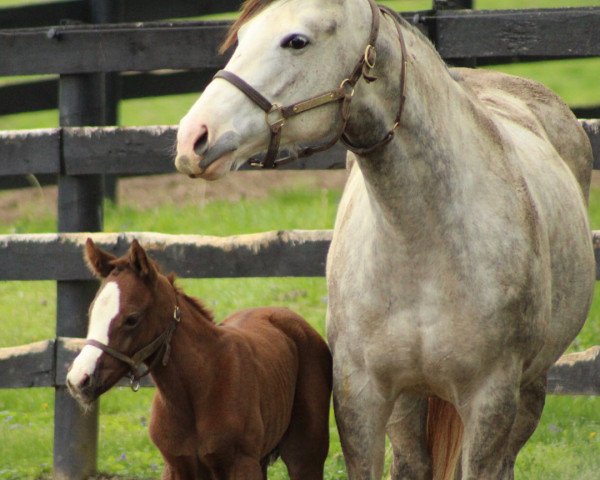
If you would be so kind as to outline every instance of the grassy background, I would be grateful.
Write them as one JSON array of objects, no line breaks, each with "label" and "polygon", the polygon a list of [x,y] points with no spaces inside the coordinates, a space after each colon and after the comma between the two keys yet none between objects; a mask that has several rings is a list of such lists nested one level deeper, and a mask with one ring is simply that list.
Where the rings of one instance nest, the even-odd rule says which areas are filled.
[{"label": "grassy background", "polygon": [[[223,235],[279,229],[304,228],[331,228],[340,192],[299,186],[291,191],[273,191],[269,201],[244,200],[234,203],[221,201],[204,204],[175,205],[167,203],[150,211],[106,204],[105,229],[110,232],[144,230],[174,233],[197,233]],[[517,479],[597,479],[600,466],[600,399],[587,397],[563,397],[549,396],[539,429],[520,455],[516,470]],[[29,479],[50,475],[52,452],[53,395],[52,389],[0,390],[0,479]],[[147,388],[136,394],[127,389],[115,389],[102,398],[98,470],[125,478],[157,478],[162,464],[160,456],[147,437],[147,422],[152,390]],[[323,333],[327,293],[324,278],[276,279],[185,280],[181,282],[187,292],[204,299],[220,318],[232,311],[246,306],[284,304],[299,312]],[[55,337],[55,287],[53,282],[1,282],[0,287],[0,347],[17,345]],[[600,104],[600,58],[503,66],[502,70],[542,81],[560,94],[572,105]],[[120,113],[123,125],[175,124],[198,95],[193,94],[122,102]],[[51,207],[43,211],[30,211],[11,224],[0,225],[0,233],[55,231],[56,219]],[[598,0],[571,1],[563,0],[476,0],[477,8],[525,8],[575,6],[599,6]],[[0,117],[0,129],[55,127],[58,123],[57,111]],[[581,350],[600,343],[600,296],[596,295],[588,322],[570,349]],[[332,443],[327,468],[327,479],[345,479],[345,473],[336,428],[331,422]],[[590,217],[594,228],[600,228],[600,190],[592,190]],[[430,1],[400,1],[383,2],[401,10],[429,9]],[[270,478],[287,479],[284,468],[279,464],[273,467]],[[0,5],[37,3],[33,1],[0,0]]]}]

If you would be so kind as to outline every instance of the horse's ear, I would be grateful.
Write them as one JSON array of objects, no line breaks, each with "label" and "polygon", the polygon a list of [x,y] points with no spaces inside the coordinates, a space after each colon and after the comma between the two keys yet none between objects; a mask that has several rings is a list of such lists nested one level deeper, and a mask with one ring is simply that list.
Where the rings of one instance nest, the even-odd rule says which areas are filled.
[{"label": "horse's ear", "polygon": [[116,258],[115,256],[97,247],[90,237],[86,240],[85,251],[85,260],[88,267],[93,274],[100,278],[106,278],[114,268],[114,264],[112,263]]},{"label": "horse's ear", "polygon": [[156,267],[143,248],[135,238],[130,245],[129,254],[129,262],[134,271],[142,278],[149,281],[154,281],[157,275]]}]

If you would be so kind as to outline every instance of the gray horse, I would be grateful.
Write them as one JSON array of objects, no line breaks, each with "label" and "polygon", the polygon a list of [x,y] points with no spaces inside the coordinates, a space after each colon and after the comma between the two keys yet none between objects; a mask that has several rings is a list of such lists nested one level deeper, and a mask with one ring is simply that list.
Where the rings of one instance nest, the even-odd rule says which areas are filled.
[{"label": "gray horse", "polygon": [[381,479],[386,431],[393,447],[392,478],[511,479],[517,454],[536,428],[543,408],[547,371],[578,333],[586,318],[594,287],[594,260],[586,209],[592,164],[591,145],[571,112],[558,97],[536,82],[489,71],[447,68],[427,39],[411,26],[367,0],[248,0],[228,42],[239,41],[234,56],[180,123],[176,164],[181,173],[214,180],[252,156],[268,150],[270,163],[279,144],[300,155],[311,151],[303,145],[316,142],[319,150],[340,138],[350,150],[350,176],[339,208],[327,268],[329,299],[327,325],[328,339],[334,355],[334,407],[349,475],[351,480]]}]

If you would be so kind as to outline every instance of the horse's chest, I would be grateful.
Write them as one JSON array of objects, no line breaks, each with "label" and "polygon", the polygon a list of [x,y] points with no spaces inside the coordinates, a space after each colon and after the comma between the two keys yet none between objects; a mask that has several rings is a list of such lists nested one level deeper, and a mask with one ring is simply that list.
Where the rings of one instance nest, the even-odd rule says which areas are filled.
[{"label": "horse's chest", "polygon": [[[475,283],[469,272],[465,274],[444,248],[424,248],[419,251],[402,237],[381,230],[367,210],[359,211],[356,203],[354,212],[347,212],[344,224],[337,226],[328,260],[329,309],[327,330],[330,342],[339,364],[363,362],[384,389],[394,390],[443,383],[452,378],[451,383],[463,383],[463,378],[477,368],[476,357],[497,334],[488,328],[485,338],[477,333],[477,322],[486,315],[480,307],[484,302],[491,311],[499,300],[494,296],[487,298],[481,293],[475,295],[469,286]],[[463,353],[465,342],[470,342],[473,354]],[[388,385],[392,377],[394,385]]]}]

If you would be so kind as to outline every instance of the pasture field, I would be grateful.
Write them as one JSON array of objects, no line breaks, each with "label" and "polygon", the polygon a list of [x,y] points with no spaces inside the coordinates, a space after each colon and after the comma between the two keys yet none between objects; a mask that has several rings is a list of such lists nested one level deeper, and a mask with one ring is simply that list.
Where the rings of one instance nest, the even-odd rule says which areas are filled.
[{"label": "pasture field", "polygon": [[[190,195],[175,196],[171,180],[165,181],[162,190],[149,189],[159,200],[148,202],[142,197],[131,197],[129,202],[125,191],[120,205],[106,204],[104,230],[225,235],[283,229],[331,229],[341,191],[338,181],[320,182],[330,171],[312,175],[298,174],[299,181],[289,188],[278,187],[289,174],[263,182],[262,173],[235,173],[238,186],[252,184],[255,188],[243,198],[210,199],[201,183],[180,176],[175,179]],[[600,398],[549,396],[541,422],[536,432],[519,457],[515,473],[518,479],[597,480],[600,469]],[[54,396],[52,389],[0,390],[0,480],[47,479],[51,476]],[[152,389],[143,389],[136,394],[125,388],[118,388],[101,397],[101,407],[98,470],[112,479],[158,479],[162,465],[161,457],[148,438],[147,431]],[[324,278],[267,278],[259,279],[179,280],[186,292],[202,298],[219,319],[236,309],[259,305],[285,305],[297,311],[323,334],[327,295]],[[55,286],[53,282],[0,282],[0,347],[14,346],[55,337]],[[572,106],[600,104],[600,58],[590,59],[502,66],[498,69],[542,81],[555,90]],[[0,192],[0,233],[31,233],[56,231],[56,224],[52,188],[22,193]],[[122,125],[175,124],[196,98],[196,93],[151,99],[122,102],[120,112]],[[527,8],[600,5],[599,0],[474,0],[477,8]],[[0,117],[0,129],[55,127],[59,123],[56,110],[37,113]],[[587,323],[569,350],[578,351],[600,343],[600,285]],[[332,417],[330,424],[331,438],[330,453],[326,467],[326,479],[344,480],[346,476],[336,428]],[[600,188],[593,188],[590,204],[590,216],[593,229],[600,229]],[[432,2],[419,0],[381,2],[401,10],[427,9]],[[269,479],[283,480],[287,478],[283,464],[277,462],[270,470]],[[0,5],[39,3],[35,0],[0,0]],[[0,79],[4,83],[16,79]]]}]

